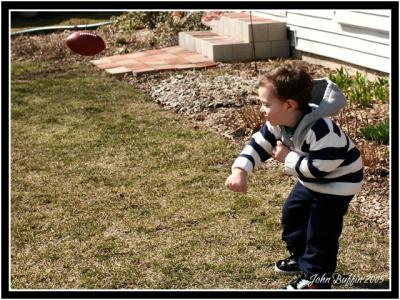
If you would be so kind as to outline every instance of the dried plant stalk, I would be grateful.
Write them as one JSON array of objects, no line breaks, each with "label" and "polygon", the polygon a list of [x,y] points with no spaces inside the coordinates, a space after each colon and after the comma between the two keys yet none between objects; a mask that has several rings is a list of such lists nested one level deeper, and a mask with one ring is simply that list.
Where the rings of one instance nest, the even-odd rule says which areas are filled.
[{"label": "dried plant stalk", "polygon": [[264,116],[259,110],[257,106],[256,106],[246,105],[248,106],[244,106],[241,110],[241,117],[243,121],[245,129],[250,129],[253,131],[255,131],[259,129],[263,126],[266,121],[265,117]]},{"label": "dried plant stalk", "polygon": [[363,142],[360,143],[359,147],[363,161],[364,166],[367,167],[375,167],[381,164],[381,151],[377,145],[371,143],[367,143],[363,141]]}]

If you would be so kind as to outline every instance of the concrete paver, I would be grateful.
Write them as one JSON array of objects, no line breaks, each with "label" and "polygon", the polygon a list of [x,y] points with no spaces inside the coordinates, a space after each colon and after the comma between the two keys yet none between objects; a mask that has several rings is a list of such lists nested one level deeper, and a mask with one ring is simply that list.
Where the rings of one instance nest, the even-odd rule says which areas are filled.
[{"label": "concrete paver", "polygon": [[93,64],[111,74],[121,74],[131,72],[138,74],[159,71],[169,71],[189,69],[194,69],[215,67],[219,64],[206,57],[195,52],[190,51],[179,46],[174,46],[161,49],[156,49],[127,54],[125,55],[117,55],[103,58],[91,61]]}]

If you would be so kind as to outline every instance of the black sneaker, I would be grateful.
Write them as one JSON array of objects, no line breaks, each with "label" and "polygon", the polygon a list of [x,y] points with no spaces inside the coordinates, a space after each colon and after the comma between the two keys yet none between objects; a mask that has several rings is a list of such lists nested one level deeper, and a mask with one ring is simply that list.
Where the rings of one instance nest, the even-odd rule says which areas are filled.
[{"label": "black sneaker", "polygon": [[316,280],[311,280],[303,273],[302,275],[295,280],[290,283],[285,289],[288,290],[309,289],[331,289],[331,285],[330,281],[328,282],[321,280],[318,281],[318,284]]},{"label": "black sneaker", "polygon": [[276,262],[275,267],[274,266],[275,271],[286,274],[293,274],[301,272],[301,270],[293,254],[291,256],[283,260],[278,260],[280,261]]}]

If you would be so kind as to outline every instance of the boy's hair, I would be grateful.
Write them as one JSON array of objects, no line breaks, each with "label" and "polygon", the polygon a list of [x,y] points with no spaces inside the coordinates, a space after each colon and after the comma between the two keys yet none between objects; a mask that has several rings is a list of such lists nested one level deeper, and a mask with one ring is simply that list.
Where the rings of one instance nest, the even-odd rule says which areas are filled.
[{"label": "boy's hair", "polygon": [[274,87],[276,95],[280,100],[285,101],[288,99],[294,99],[299,105],[298,110],[305,111],[311,98],[311,95],[313,87],[313,79],[308,73],[306,67],[300,62],[289,62],[261,76],[259,83],[259,87],[264,87],[271,85]]}]

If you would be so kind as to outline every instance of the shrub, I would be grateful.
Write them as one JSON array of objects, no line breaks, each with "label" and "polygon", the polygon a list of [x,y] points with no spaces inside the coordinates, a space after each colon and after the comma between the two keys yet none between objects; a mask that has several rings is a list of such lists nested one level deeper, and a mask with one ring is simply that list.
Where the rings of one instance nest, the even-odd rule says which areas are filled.
[{"label": "shrub", "polygon": [[173,16],[172,12],[166,11],[164,12],[129,12],[117,17],[112,18],[113,24],[104,27],[110,32],[122,34],[131,33],[140,29],[148,29],[152,31],[147,42],[151,47],[164,47],[173,46],[178,44],[178,33],[181,31],[193,31],[208,30],[210,28],[201,23],[201,19],[203,12],[180,12],[178,18],[177,15]]},{"label": "shrub", "polygon": [[179,32],[184,31],[196,31],[209,30],[210,28],[201,23],[202,12],[189,12],[184,14],[183,14],[181,18],[169,18],[162,22],[157,23],[154,30],[154,44],[160,47],[165,47],[178,45],[178,36]]},{"label": "shrub", "polygon": [[376,125],[371,125],[364,128],[361,128],[361,133],[364,138],[368,140],[376,141],[385,144],[389,144],[389,122],[387,118],[384,122]]},{"label": "shrub", "polygon": [[71,52],[68,47],[66,47],[63,39],[60,39],[60,35],[56,33],[49,34],[29,35],[23,35],[17,36],[12,38],[11,43],[11,52],[13,59],[30,59],[42,61],[63,59],[67,58],[71,56]]},{"label": "shrub", "polygon": [[338,85],[342,90],[350,102],[351,103],[355,103],[360,105],[363,107],[371,107],[371,101],[374,99],[384,103],[388,102],[389,96],[389,83],[387,77],[380,77],[373,83],[369,82],[366,75],[361,73],[357,71],[354,77],[349,76],[348,72],[342,67],[340,69],[336,69],[336,72],[329,74],[329,79]]},{"label": "shrub", "polygon": [[170,12],[129,12],[125,13],[120,16],[116,16],[111,18],[114,23],[109,27],[115,32],[133,32],[139,29],[143,29],[145,28],[150,29],[154,29],[158,23],[163,23],[172,18]]},{"label": "shrub", "polygon": [[329,74],[329,79],[338,85],[338,87],[342,89],[344,91],[348,91],[348,90],[351,86],[353,81],[346,70],[342,67],[340,69],[336,69],[336,73],[333,73]]},{"label": "shrub", "polygon": [[370,85],[366,76],[362,74],[357,71],[352,85],[348,93],[350,102],[359,104],[363,107],[370,107],[371,105],[371,101],[373,98],[372,89]]},{"label": "shrub", "polygon": [[388,102],[389,98],[389,82],[387,77],[378,77],[376,81],[374,83],[373,88],[374,98],[384,103]]}]

